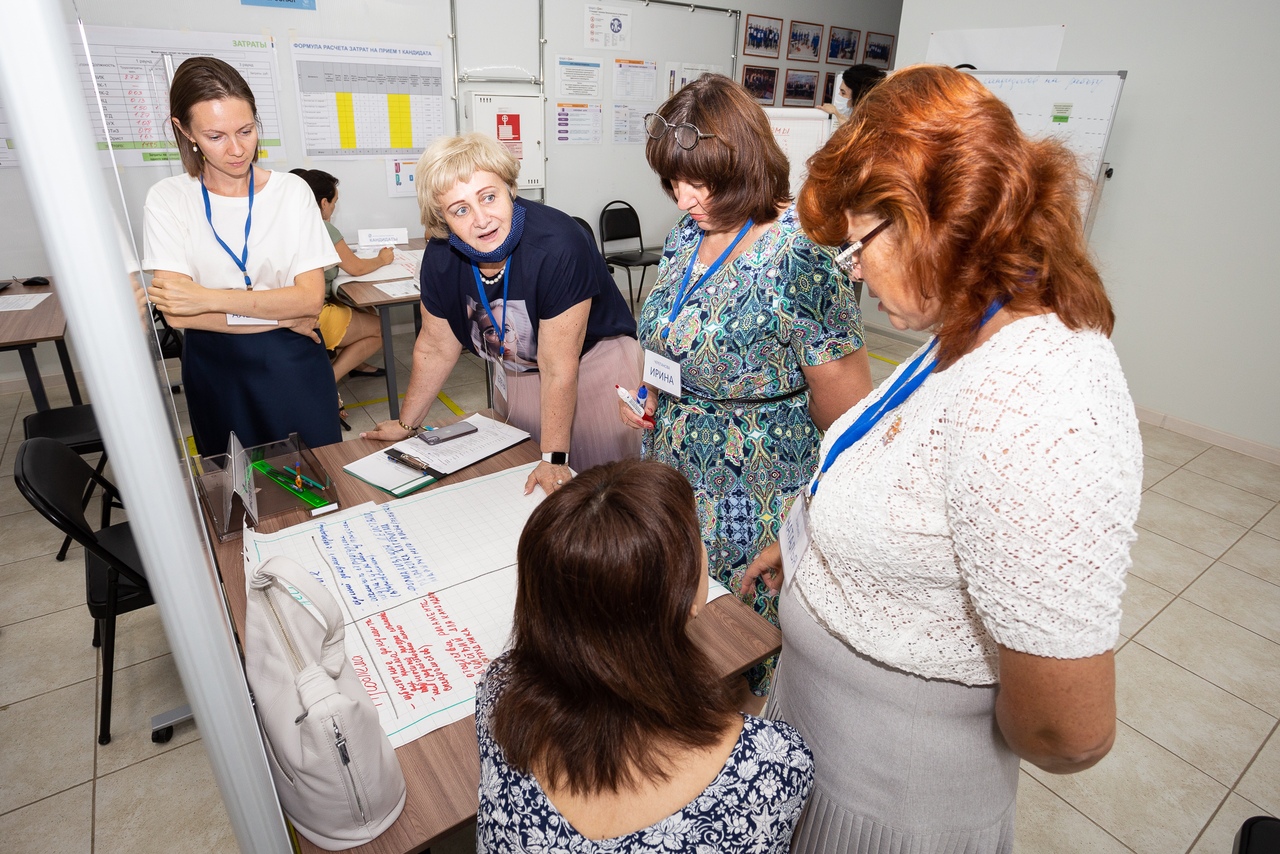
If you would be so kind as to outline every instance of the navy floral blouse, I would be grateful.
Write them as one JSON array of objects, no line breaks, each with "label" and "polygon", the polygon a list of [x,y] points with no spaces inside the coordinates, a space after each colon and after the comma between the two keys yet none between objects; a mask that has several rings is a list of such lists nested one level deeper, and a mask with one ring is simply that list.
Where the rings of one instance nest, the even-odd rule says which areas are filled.
[{"label": "navy floral blouse", "polygon": [[744,727],[724,767],[708,787],[683,809],[651,826],[620,837],[593,841],[578,833],[551,804],[535,778],[512,769],[488,730],[493,710],[505,682],[507,655],[495,660],[478,686],[476,720],[481,760],[477,838],[477,854],[573,852],[579,854],[669,854],[686,851],[692,854],[782,854],[789,849],[791,836],[814,780],[813,756],[796,730],[787,723],[745,716]]}]

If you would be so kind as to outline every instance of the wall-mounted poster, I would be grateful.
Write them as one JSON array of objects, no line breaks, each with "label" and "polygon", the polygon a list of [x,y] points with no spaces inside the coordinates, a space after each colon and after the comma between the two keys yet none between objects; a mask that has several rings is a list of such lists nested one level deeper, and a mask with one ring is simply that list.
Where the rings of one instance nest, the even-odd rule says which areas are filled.
[{"label": "wall-mounted poster", "polygon": [[759,15],[747,14],[744,38],[744,55],[765,57],[779,59],[783,20]]},{"label": "wall-mounted poster", "polygon": [[817,92],[818,78],[818,71],[787,69],[786,74],[782,105],[785,106],[814,107]]},{"label": "wall-mounted poster", "polygon": [[894,36],[880,33],[868,32],[866,39],[862,62],[878,68],[888,69],[891,62],[894,40]]},{"label": "wall-mounted poster", "polygon": [[759,104],[771,106],[775,103],[778,68],[751,66],[744,66],[742,81],[743,85]]},{"label": "wall-mounted poster", "polygon": [[787,57],[787,61],[796,61],[815,62],[819,61],[824,25],[792,20],[790,30]]},{"label": "wall-mounted poster", "polygon": [[851,65],[857,61],[858,51],[861,32],[860,30],[831,26],[828,42],[827,59],[828,63]]},{"label": "wall-mounted poster", "polygon": [[836,72],[826,72],[823,90],[822,104],[830,104],[834,103],[833,99],[836,88],[836,80],[837,76]]}]

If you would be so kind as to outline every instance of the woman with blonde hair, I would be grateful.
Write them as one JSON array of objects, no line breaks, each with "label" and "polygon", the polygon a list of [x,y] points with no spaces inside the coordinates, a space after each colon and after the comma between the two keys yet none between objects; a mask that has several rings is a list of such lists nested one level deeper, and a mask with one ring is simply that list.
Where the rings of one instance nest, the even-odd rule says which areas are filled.
[{"label": "woman with blonde hair", "polygon": [[[799,852],[1010,852],[1020,758],[1056,774],[1092,767],[1109,751],[1115,735],[1115,647],[1141,489],[1142,452],[1133,403],[1111,341],[1114,314],[1085,242],[1080,211],[1082,180],[1075,158],[1057,141],[1025,137],[1008,107],[971,76],[938,65],[899,70],[874,88],[813,158],[799,204],[801,220],[816,241],[844,245],[839,262],[866,285],[895,329],[932,332],[917,354],[862,403],[837,419],[822,442],[820,471],[796,505],[807,512],[808,545],[781,591],[783,649],[768,713],[793,723],[815,750],[815,795],[795,837]],[[748,571],[778,588],[784,581],[779,548],[773,547]]]},{"label": "woman with blonde hair", "polygon": [[[420,157],[415,177],[422,220],[430,238],[420,268],[423,326],[415,344],[412,374],[399,420],[384,421],[362,437],[401,440],[419,431],[428,410],[464,348],[489,361],[498,412],[515,425],[530,432],[543,449],[543,460],[530,475],[525,490],[541,485],[548,494],[569,480],[575,470],[640,454],[638,437],[617,422],[615,384],[634,388],[640,369],[634,321],[601,256],[584,229],[565,213],[515,196],[519,163],[501,143],[481,133],[437,139]],[[481,315],[489,321],[487,335],[479,322]]]}]

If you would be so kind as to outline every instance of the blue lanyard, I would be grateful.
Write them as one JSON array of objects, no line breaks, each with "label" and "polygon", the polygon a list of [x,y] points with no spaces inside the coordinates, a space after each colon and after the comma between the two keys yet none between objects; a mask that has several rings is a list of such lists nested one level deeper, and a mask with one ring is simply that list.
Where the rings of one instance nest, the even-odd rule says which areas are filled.
[{"label": "blue lanyard", "polygon": [[754,224],[753,219],[749,218],[730,244],[691,287],[690,283],[696,260],[706,232],[702,232],[692,255],[681,285],[668,317],[667,326],[662,329],[660,336],[664,339],[668,337],[671,325],[687,303],[691,295],[695,291],[721,267],[726,259]]},{"label": "blue lanyard", "polygon": [[202,175],[200,180],[206,216],[217,242],[231,258],[244,276],[244,282],[247,289],[251,290],[252,286],[247,270],[248,241],[251,228],[252,209],[254,200],[254,177],[251,165],[248,195],[248,213],[246,217],[245,228],[244,246],[241,255],[237,256],[218,234],[212,220],[210,196]]},{"label": "blue lanyard", "polygon": [[[860,440],[889,412],[901,405],[925,380],[938,364],[935,357],[922,366],[925,359],[933,350],[937,342],[936,336],[924,351],[915,358],[881,397],[861,413],[858,417],[834,442],[822,464],[818,475],[810,486],[809,497],[815,495],[822,477],[841,454]],[[987,309],[980,323],[979,328],[986,324],[1004,304],[1004,300],[996,300]]]},{"label": "blue lanyard", "polygon": [[511,257],[507,256],[503,272],[503,304],[502,325],[499,326],[493,313],[486,293],[486,289],[477,265],[473,263],[472,267],[473,273],[477,286],[481,303],[497,334],[500,346],[499,351],[499,357],[502,358],[505,354],[505,338],[508,289],[510,278],[510,272]]}]

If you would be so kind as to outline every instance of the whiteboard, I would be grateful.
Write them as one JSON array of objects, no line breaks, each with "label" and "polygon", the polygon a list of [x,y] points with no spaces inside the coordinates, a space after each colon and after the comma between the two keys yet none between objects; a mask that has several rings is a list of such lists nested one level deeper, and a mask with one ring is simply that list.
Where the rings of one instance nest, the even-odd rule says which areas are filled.
[{"label": "whiteboard", "polygon": [[1096,183],[1099,179],[1126,71],[1099,73],[1055,72],[1032,73],[1016,72],[970,72],[1011,108],[1020,127],[1029,137],[1055,137],[1076,154],[1085,173]]},{"label": "whiteboard", "polygon": [[793,197],[798,193],[807,173],[806,164],[809,157],[824,145],[831,132],[833,119],[828,113],[816,108],[794,108],[764,107],[765,112],[770,121],[775,139],[790,162],[790,189]]}]

